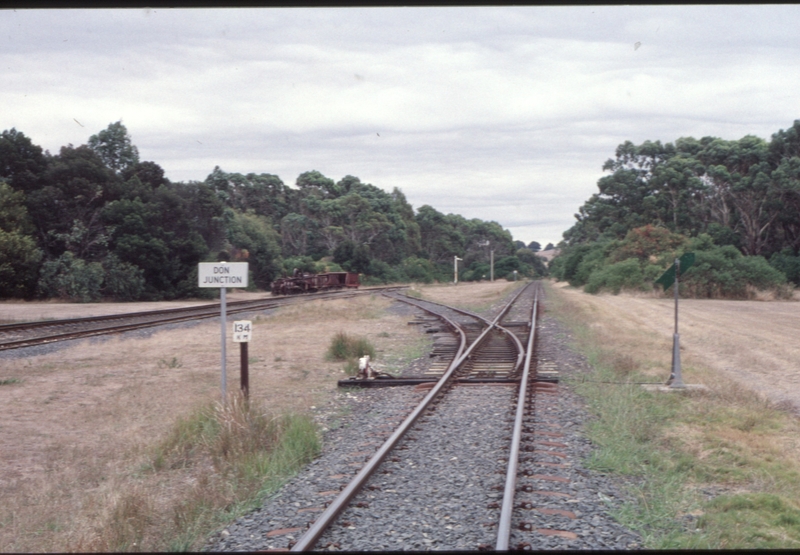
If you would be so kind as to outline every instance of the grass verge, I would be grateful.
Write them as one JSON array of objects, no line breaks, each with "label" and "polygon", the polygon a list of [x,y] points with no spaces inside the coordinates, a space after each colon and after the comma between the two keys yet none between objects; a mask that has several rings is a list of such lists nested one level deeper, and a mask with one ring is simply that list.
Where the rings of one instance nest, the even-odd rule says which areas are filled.
[{"label": "grass verge", "polygon": [[321,449],[316,426],[309,416],[294,414],[272,415],[236,393],[226,405],[216,403],[199,407],[189,416],[178,421],[169,435],[154,448],[148,464],[142,470],[142,474],[161,475],[174,483],[175,474],[188,474],[191,485],[180,501],[169,507],[158,507],[152,495],[142,489],[134,488],[124,494],[114,503],[99,542],[91,546],[92,550],[125,551],[154,550],[184,551],[198,549],[212,531],[258,505],[263,497],[275,491],[302,466],[312,460]]},{"label": "grass verge", "polygon": [[800,463],[798,455],[798,420],[780,405],[776,404],[706,368],[684,367],[684,376],[701,376],[713,386],[707,391],[662,394],[645,391],[637,382],[653,382],[653,375],[642,369],[647,368],[666,378],[670,368],[653,368],[652,355],[656,339],[640,334],[604,333],[605,323],[619,314],[605,314],[581,304],[579,297],[548,287],[547,308],[572,331],[574,346],[586,356],[593,369],[587,373],[566,379],[585,400],[593,417],[585,429],[597,448],[587,463],[590,468],[627,478],[629,499],[615,515],[620,522],[642,534],[644,547],[652,549],[763,549],[800,547]]}]

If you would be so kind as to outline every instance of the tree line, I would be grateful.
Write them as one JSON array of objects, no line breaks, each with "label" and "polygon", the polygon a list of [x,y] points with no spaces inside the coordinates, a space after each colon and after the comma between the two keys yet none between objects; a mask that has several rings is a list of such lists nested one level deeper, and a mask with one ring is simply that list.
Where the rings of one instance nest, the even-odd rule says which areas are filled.
[{"label": "tree line", "polygon": [[598,192],[586,201],[575,216],[577,221],[564,235],[562,256],[550,267],[556,277],[591,290],[630,288],[647,289],[652,281],[677,255],[690,250],[699,251],[696,267],[687,272],[686,293],[708,297],[745,297],[755,288],[780,288],[787,282],[800,283],[800,120],[796,120],[791,128],[774,133],[768,141],[750,134],[738,140],[683,137],[672,143],[646,141],[639,145],[627,141],[617,147],[615,157],[606,161],[602,169],[609,174],[598,180]]},{"label": "tree line", "polygon": [[498,223],[441,213],[427,204],[415,211],[397,187],[390,193],[349,175],[336,182],[317,171],[304,172],[290,188],[277,175],[228,173],[216,166],[204,181],[173,182],[166,178],[163,168],[153,161],[142,161],[123,123],[115,122],[80,146],[66,145],[53,156],[14,128],[0,133],[0,297],[69,299],[74,301],[115,300],[161,300],[212,295],[211,291],[197,288],[197,262],[224,259],[249,262],[253,287],[267,290],[272,280],[297,268],[310,272],[347,270],[363,273],[365,283],[452,280],[453,256],[461,257],[460,280],[477,280],[489,275],[489,253],[493,250],[497,277],[542,275],[546,270],[541,260],[533,254],[540,244],[515,241]]}]

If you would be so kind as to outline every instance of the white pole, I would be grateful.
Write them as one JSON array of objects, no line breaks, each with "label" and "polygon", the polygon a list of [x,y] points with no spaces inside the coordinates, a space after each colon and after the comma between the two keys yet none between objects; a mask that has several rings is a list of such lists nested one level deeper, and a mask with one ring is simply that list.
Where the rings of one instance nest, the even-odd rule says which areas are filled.
[{"label": "white pole", "polygon": [[222,402],[225,403],[226,399],[226,288],[222,287],[220,292],[221,306],[221,382]]},{"label": "white pole", "polygon": [[456,256],[454,256],[454,284],[458,284],[457,264],[457,260],[463,260],[461,259]]},{"label": "white pole", "polygon": [[493,283],[494,279],[494,262],[493,258],[494,250],[490,250],[490,279]]}]

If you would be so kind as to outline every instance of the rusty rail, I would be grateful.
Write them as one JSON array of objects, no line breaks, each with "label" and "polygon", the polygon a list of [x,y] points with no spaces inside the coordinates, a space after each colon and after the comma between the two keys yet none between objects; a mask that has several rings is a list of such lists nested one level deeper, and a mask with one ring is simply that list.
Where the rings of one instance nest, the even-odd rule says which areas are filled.
[{"label": "rusty rail", "polygon": [[[439,392],[456,369],[469,355],[478,342],[477,340],[465,350],[466,335],[460,325],[445,317],[423,308],[424,310],[441,318],[454,330],[458,332],[461,338],[461,344],[454,359],[443,376],[421,402],[370,459],[356,476],[326,509],[291,549],[291,551],[304,551],[312,549],[318,539],[357,493],[398,442],[413,425],[432,400]],[[482,338],[490,327],[483,331]]]},{"label": "rusty rail", "polygon": [[[44,335],[35,335],[24,338],[4,341],[0,338],[0,351],[108,334],[118,333],[173,323],[215,317],[219,317],[219,303],[209,303],[204,305],[186,307],[126,313],[111,315],[0,325],[0,333],[8,334],[17,331],[56,328]],[[319,293],[312,296],[293,296],[263,299],[254,301],[238,301],[228,304],[228,313],[230,314],[275,308],[288,303],[309,301],[315,299],[348,298],[353,296],[385,291],[387,288],[356,291],[330,292]],[[99,324],[99,327],[74,331],[56,331],[63,327],[85,325]],[[120,324],[118,322],[138,318],[153,318],[143,322]],[[400,287],[394,286],[387,289],[393,290]]]},{"label": "rusty rail", "polygon": [[516,413],[508,465],[500,519],[498,526],[498,533],[495,551],[508,551],[511,531],[511,524],[519,458],[519,454],[528,385],[532,356],[535,340],[535,335],[538,312],[538,300],[540,288],[537,288],[531,312],[530,328],[524,365],[519,390]]},{"label": "rusty rail", "polygon": [[418,307],[446,321],[451,328],[459,331],[463,342],[456,356],[438,382],[371,458],[354,478],[292,547],[291,552],[312,550],[318,539],[334,521],[341,511],[345,509],[352,498],[356,495],[392,449],[414,424],[419,417],[450,380],[458,368],[462,365],[507,312],[525,289],[521,288],[507,304],[492,322],[471,312],[429,301],[423,302],[439,305],[483,321],[488,324],[478,337],[464,350],[466,338],[463,328],[448,318],[423,307],[409,298],[403,299],[396,299]]}]

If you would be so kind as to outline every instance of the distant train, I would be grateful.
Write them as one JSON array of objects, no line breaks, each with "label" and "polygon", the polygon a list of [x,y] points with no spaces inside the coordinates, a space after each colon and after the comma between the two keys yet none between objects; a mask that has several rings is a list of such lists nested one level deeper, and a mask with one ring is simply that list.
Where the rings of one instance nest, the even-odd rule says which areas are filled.
[{"label": "distant train", "polygon": [[292,277],[279,278],[273,281],[271,285],[271,291],[273,295],[287,295],[348,288],[349,289],[356,289],[360,286],[359,273],[345,272],[332,272],[317,274],[308,274],[295,269]]}]

